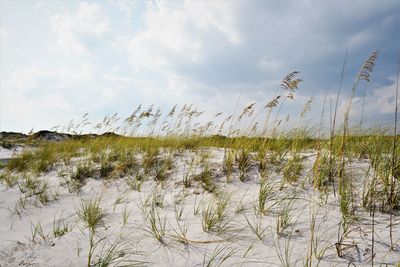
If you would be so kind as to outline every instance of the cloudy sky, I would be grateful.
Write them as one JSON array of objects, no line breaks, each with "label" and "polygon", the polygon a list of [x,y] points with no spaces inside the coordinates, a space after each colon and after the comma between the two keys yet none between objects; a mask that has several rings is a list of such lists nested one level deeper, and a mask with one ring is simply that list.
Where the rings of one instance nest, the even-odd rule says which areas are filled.
[{"label": "cloudy sky", "polygon": [[[362,97],[365,93],[364,121],[372,124],[393,121],[395,84],[400,43],[399,24],[400,4],[398,0],[371,1],[367,0],[340,0],[330,1],[308,0],[284,1],[280,0],[260,1],[175,1],[169,2],[147,1],[2,1],[0,3],[0,71],[1,79],[0,102],[0,130],[24,131],[45,129],[78,118],[88,111],[91,121],[100,121],[104,116],[118,112],[122,117],[127,116],[140,104],[147,106],[153,104],[167,110],[175,104],[193,103],[211,116],[218,112],[232,113],[240,94],[239,106],[257,102],[256,108],[260,109],[273,98],[282,79],[289,72],[298,70],[303,81],[293,100],[285,104],[281,113],[291,115],[293,123],[318,124],[325,93],[329,104],[336,93],[346,49],[348,54],[343,84],[343,93],[339,107],[343,109],[345,97],[349,95],[354,78],[363,61],[375,50],[381,50],[370,83],[362,82],[357,90],[352,115],[353,121],[360,120]],[[307,99],[312,96],[314,100],[311,112],[301,120],[298,115]]]}]

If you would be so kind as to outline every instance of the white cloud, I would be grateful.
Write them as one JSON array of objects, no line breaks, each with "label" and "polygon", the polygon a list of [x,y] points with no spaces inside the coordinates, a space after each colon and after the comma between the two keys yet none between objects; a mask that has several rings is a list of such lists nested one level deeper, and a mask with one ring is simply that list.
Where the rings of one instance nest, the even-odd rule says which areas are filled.
[{"label": "white cloud", "polygon": [[284,65],[283,61],[275,59],[268,60],[267,58],[264,58],[259,61],[259,65],[260,69],[267,70],[265,71],[272,72],[276,72],[281,69]]},{"label": "white cloud", "polygon": [[128,41],[128,51],[132,64],[137,67],[156,68],[169,66],[177,61],[196,63],[203,61],[203,54],[211,38],[216,37],[212,35],[215,34],[225,36],[225,42],[238,45],[241,41],[240,35],[235,26],[235,19],[234,19],[236,7],[232,2],[207,2],[199,1],[185,2],[181,5],[176,6],[177,3],[156,2],[155,8],[149,1],[148,3],[145,18],[146,27],[132,38]]},{"label": "white cloud", "polygon": [[239,27],[237,17],[239,15],[239,11],[240,3],[236,4],[228,2],[220,1],[192,1],[194,2],[184,1],[184,10],[186,10],[188,16],[192,19],[194,24],[198,27],[206,30],[215,28],[226,36],[231,43],[238,44],[242,42],[241,36],[238,30]]},{"label": "white cloud", "polygon": [[132,14],[135,7],[136,1],[128,0],[108,0],[107,3],[111,6],[115,7],[120,11],[124,13],[127,17],[131,17]]},{"label": "white cloud", "polygon": [[[354,97],[352,101],[350,115],[350,121],[354,123],[359,123],[361,120],[361,115],[363,118],[363,122],[372,125],[375,123],[387,123],[389,117],[389,123],[391,123],[391,117],[395,111],[395,99],[396,83],[394,77],[389,77],[390,84],[376,88],[367,83],[361,83],[357,89],[358,93],[358,96]],[[343,117],[349,101],[349,97],[342,96],[339,104],[337,117],[340,125],[343,121]],[[366,90],[365,100],[362,94],[364,94],[363,90]],[[335,99],[335,95],[330,98]],[[364,109],[363,106],[363,101],[364,103]]]},{"label": "white cloud", "polygon": [[80,53],[89,51],[95,47],[95,43],[107,32],[110,31],[110,21],[106,14],[95,4],[81,3],[77,12],[73,14],[69,13],[57,13],[51,17],[51,25],[53,30],[57,36],[57,48],[63,52],[69,53],[71,52]]},{"label": "white cloud", "polygon": [[6,29],[0,28],[0,40],[2,40],[6,38],[6,36],[7,38],[9,34],[8,31],[4,30]]},{"label": "white cloud", "polygon": [[[120,76],[107,74],[103,74],[102,77],[106,80],[112,82],[128,84],[135,82],[135,81],[132,77],[126,76]],[[111,71],[114,72],[114,69]]]},{"label": "white cloud", "polygon": [[[234,85],[238,83],[260,83],[266,80],[276,80],[292,70],[299,70],[309,77],[315,76],[319,79],[308,79],[307,91],[316,90],[320,88],[320,79],[330,86],[336,82],[336,68],[340,69],[341,60],[336,60],[343,56],[347,46],[351,48],[348,66],[355,65],[354,61],[359,59],[353,55],[353,49],[357,47],[357,53],[385,47],[378,46],[378,42],[388,38],[387,32],[381,27],[379,22],[369,19],[373,11],[382,14],[382,19],[391,12],[387,7],[374,5],[371,1],[365,6],[360,3],[354,3],[350,10],[363,8],[363,15],[354,17],[342,4],[322,4],[317,1],[305,1],[276,3],[231,1],[185,1],[181,2],[147,2],[144,27],[129,38],[120,37],[115,45],[121,48],[125,43],[131,64],[137,69],[150,69],[162,73],[171,73],[190,77],[214,86],[227,84]],[[373,34],[376,29],[379,34]],[[391,22],[386,24],[393,26]]]},{"label": "white cloud", "polygon": [[[53,68],[55,67],[51,66],[44,62],[37,62],[29,68],[15,71],[10,75],[10,79],[7,83],[7,87],[8,87],[14,91],[30,93],[41,94],[41,90],[51,90],[49,86],[41,88],[37,88],[38,84],[46,80],[50,81],[57,80],[56,88],[64,88],[72,83],[77,82],[81,82],[89,79],[91,75],[91,71],[89,66],[86,62],[81,64],[80,68],[76,69],[70,69],[63,67]],[[36,90],[33,93],[32,90]]]},{"label": "white cloud", "polygon": [[373,37],[373,36],[370,31],[362,31],[355,34],[355,35],[350,37],[349,42],[349,47],[355,49],[358,47],[360,47],[364,44],[370,42],[370,41]]},{"label": "white cloud", "polygon": [[71,119],[89,111],[100,109],[116,98],[107,97],[113,90],[106,87],[102,82],[101,77],[96,76],[97,70],[93,70],[94,66],[87,63],[83,63],[74,68],[60,67],[54,66],[44,62],[37,62],[30,67],[12,72],[9,79],[4,82],[4,88],[6,88],[2,94],[4,100],[2,110],[6,116],[2,117],[2,121],[6,127],[27,131],[32,127],[39,129],[45,129],[60,123],[65,123]]},{"label": "white cloud", "polygon": [[8,127],[10,129],[14,129],[18,131],[28,132],[32,127],[36,130],[47,129],[60,123],[63,123],[68,120],[73,113],[74,108],[73,105],[60,95],[56,94],[45,95],[39,98],[23,96],[19,94],[11,93],[10,95],[6,94],[7,100],[3,105],[2,110],[6,116],[2,116],[2,126]]},{"label": "white cloud", "polygon": [[[364,113],[367,115],[379,115],[377,114],[383,115],[394,114],[395,110],[395,101],[396,83],[394,79],[395,78],[391,78],[392,83],[389,85],[376,88],[371,91],[373,92],[368,92],[367,88],[367,93],[364,105]],[[362,97],[356,97],[354,107],[354,114],[361,114],[362,106],[362,101],[363,101]]]}]

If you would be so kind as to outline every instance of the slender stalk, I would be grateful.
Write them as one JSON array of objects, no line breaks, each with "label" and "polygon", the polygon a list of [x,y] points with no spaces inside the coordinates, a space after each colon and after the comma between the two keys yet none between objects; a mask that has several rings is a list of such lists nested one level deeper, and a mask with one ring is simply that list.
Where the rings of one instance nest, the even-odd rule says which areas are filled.
[{"label": "slender stalk", "polygon": [[342,192],[342,187],[346,181],[343,180],[344,176],[343,175],[344,171],[345,159],[345,153],[346,139],[347,133],[349,126],[349,117],[351,109],[352,101],[353,99],[360,80],[364,80],[369,82],[370,74],[373,70],[374,65],[376,60],[378,56],[378,51],[374,51],[363,64],[358,73],[353,84],[351,97],[349,99],[346,108],[344,117],[343,130],[341,145],[340,151],[341,161],[341,165],[339,169],[338,182],[338,190],[340,195]]},{"label": "slender stalk", "polygon": [[376,210],[375,203],[375,178],[374,176],[374,180],[372,188],[373,193],[372,194],[373,203],[372,204],[372,238],[371,243],[372,241],[372,247],[371,251],[372,255],[372,266],[374,266],[374,262],[375,238],[375,208]]},{"label": "slender stalk", "polygon": [[234,112],[232,117],[231,122],[229,129],[228,136],[227,136],[229,139],[232,130],[234,119],[235,121],[236,112],[238,107],[238,103],[239,104],[242,92],[242,88],[239,93],[239,94],[235,107]]},{"label": "slender stalk", "polygon": [[[271,114],[274,107],[275,106],[271,106],[270,108],[269,106],[269,110],[264,123],[264,127],[263,131],[262,136],[265,136],[268,130],[269,120]],[[278,95],[280,98],[283,94],[284,90],[282,88],[279,93],[280,94],[276,94],[273,99],[277,99]]]},{"label": "slender stalk", "polygon": [[362,130],[363,118],[364,109],[366,94],[366,88],[364,88],[363,95],[362,108],[361,112],[360,127],[360,131]]},{"label": "slender stalk", "polygon": [[[325,92],[323,104],[323,107],[321,113],[321,117],[319,130],[319,134],[318,135],[321,140],[322,139],[323,125],[325,112],[325,108],[326,102],[327,92]],[[318,142],[318,147],[320,143],[320,140]]]},{"label": "slender stalk", "polygon": [[276,125],[278,121],[278,117],[282,108],[283,105],[286,99],[286,96],[281,102],[278,109],[277,113],[275,117],[275,119],[273,123],[274,127],[273,130],[274,134],[277,129],[279,125],[280,124]]},{"label": "slender stalk", "polygon": [[[239,94],[235,107],[234,112],[232,116],[230,125],[227,137],[229,138],[232,130],[234,119],[235,121],[235,118],[238,106],[241,96],[242,92],[242,90],[241,88]],[[225,162],[227,154],[227,149],[225,146],[224,151],[224,162]]]},{"label": "slender stalk", "polygon": [[308,262],[307,266],[311,267],[312,266],[313,248],[314,250],[313,244],[315,235],[315,225],[316,215],[314,209],[313,200],[311,200],[310,205],[310,249],[308,258]]},{"label": "slender stalk", "polygon": [[94,249],[94,233],[93,231],[89,229],[89,251],[87,265],[89,267],[91,266],[92,257]]},{"label": "slender stalk", "polygon": [[397,133],[398,111],[398,97],[399,85],[400,63],[400,55],[399,57],[397,67],[396,89],[395,98],[395,106],[394,127],[393,141],[392,150],[392,167],[390,191],[390,223],[389,227],[390,231],[390,246],[392,250],[394,249],[393,238],[393,233],[392,235],[393,229],[393,196],[395,184],[395,165],[397,161],[396,154],[396,143]]},{"label": "slender stalk", "polygon": [[330,105],[329,109],[330,107],[329,113],[330,111],[329,116],[329,131],[332,132],[332,127],[333,129],[332,122],[332,114],[333,116],[332,111],[332,103],[333,105],[332,100],[332,99],[330,96]]},{"label": "slender stalk", "polygon": [[[331,138],[333,138],[335,130],[336,120],[338,105],[341,90],[344,74],[344,73],[346,65],[348,53],[348,49],[346,49],[346,52],[344,60],[342,67],[342,68],[339,85],[336,99],[334,113],[332,128],[331,134]],[[332,141],[331,144],[332,146]]]},{"label": "slender stalk", "polygon": [[[330,142],[330,168],[332,168],[333,164],[333,141],[335,133],[336,118],[339,99],[340,94],[344,75],[345,68],[347,60],[348,53],[348,49],[347,47],[345,57],[343,63],[342,68],[339,85],[336,100],[335,106],[331,131]],[[333,174],[333,170],[332,169],[329,173],[329,181],[332,182],[334,196],[336,196],[336,191],[335,187]]]},{"label": "slender stalk", "polygon": [[268,114],[266,118],[265,124],[263,132],[263,136],[265,136],[267,132],[268,128],[269,119],[272,112],[272,108],[273,107],[269,108]]}]

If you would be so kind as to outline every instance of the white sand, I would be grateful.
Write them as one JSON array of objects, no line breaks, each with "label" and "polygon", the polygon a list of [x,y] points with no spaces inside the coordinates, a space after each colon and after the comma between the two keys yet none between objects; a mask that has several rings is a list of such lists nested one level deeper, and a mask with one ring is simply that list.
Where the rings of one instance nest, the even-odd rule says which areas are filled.
[{"label": "white sand", "polygon": [[[359,222],[352,224],[350,233],[344,241],[348,245],[343,259],[337,256],[335,245],[341,219],[337,198],[331,193],[326,205],[320,201],[317,193],[307,183],[301,182],[312,177],[311,167],[315,157],[312,153],[306,154],[305,167],[300,181],[295,185],[286,185],[282,191],[276,190],[267,204],[268,210],[265,215],[259,218],[255,216],[254,207],[257,201],[259,186],[259,174],[256,165],[252,168],[245,182],[238,181],[236,172],[232,177],[232,182],[228,183],[222,169],[223,150],[214,149],[209,160],[213,170],[214,178],[222,192],[230,196],[224,222],[229,226],[221,235],[213,231],[206,233],[202,230],[202,211],[207,204],[203,205],[198,215],[194,215],[195,206],[211,202],[213,196],[202,189],[198,182],[192,182],[191,188],[184,188],[182,182],[185,173],[189,168],[187,163],[189,156],[187,152],[175,156],[174,169],[162,186],[157,184],[151,177],[142,185],[141,192],[131,190],[122,178],[106,182],[102,180],[88,179],[80,193],[70,193],[59,178],[57,170],[53,170],[40,178],[49,182],[51,192],[59,191],[58,200],[52,200],[46,205],[38,204],[36,208],[31,198],[18,216],[13,211],[21,196],[18,187],[10,188],[0,185],[0,266],[87,266],[88,244],[88,231],[78,217],[76,213],[82,199],[101,197],[101,206],[108,212],[103,224],[97,230],[96,239],[104,238],[95,251],[95,259],[115,242],[118,242],[118,249],[127,249],[126,257],[133,261],[138,261],[150,266],[206,266],[215,251],[221,250],[217,260],[232,251],[232,255],[221,266],[282,266],[278,254],[284,255],[286,244],[290,253],[290,266],[303,266],[309,253],[310,235],[310,212],[313,207],[317,213],[315,235],[320,239],[318,250],[323,251],[323,246],[327,248],[319,263],[320,266],[346,266],[351,262],[358,266],[371,265],[371,217],[360,208],[355,212]],[[394,239],[397,251],[389,251],[389,215],[376,212],[375,232],[375,264],[380,265],[397,266],[400,260],[400,234],[399,215],[394,218],[397,223],[393,227]],[[166,235],[162,244],[148,233],[149,224],[142,211],[145,200],[151,196],[155,187],[163,197],[163,206],[158,208],[161,220],[166,219]],[[292,220],[288,228],[280,235],[276,235],[276,218],[283,198],[293,198]],[[54,218],[65,218],[72,230],[61,237],[53,238],[52,233]],[[179,210],[183,210],[179,224],[188,228],[187,237],[190,241],[188,245],[177,242],[173,236],[179,228],[176,216]],[[361,185],[364,176],[363,171],[369,167],[368,161],[357,161],[352,164],[355,177],[359,177]],[[44,240],[39,237],[32,241],[32,224],[36,226],[39,222],[47,236]],[[263,232],[261,241],[251,230],[246,218],[255,226],[258,222]],[[270,183],[279,185],[282,174],[271,171],[268,177]],[[123,225],[124,208],[129,214],[127,225]],[[241,204],[245,209],[239,213],[235,212]],[[313,256],[312,265],[317,266],[318,260]],[[197,166],[192,172],[198,173],[201,167]],[[143,209],[151,210],[149,206]]]}]

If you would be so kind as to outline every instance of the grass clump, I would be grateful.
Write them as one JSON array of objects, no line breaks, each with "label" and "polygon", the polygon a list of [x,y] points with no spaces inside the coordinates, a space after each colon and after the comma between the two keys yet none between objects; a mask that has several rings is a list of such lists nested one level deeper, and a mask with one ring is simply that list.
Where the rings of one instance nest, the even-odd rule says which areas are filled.
[{"label": "grass clump", "polygon": [[153,204],[152,206],[149,215],[149,225],[150,223],[149,229],[145,229],[149,234],[160,242],[163,243],[164,238],[166,234],[166,218],[162,219],[161,220],[160,215],[157,209]]},{"label": "grass clump", "polygon": [[149,173],[158,163],[158,159],[159,155],[160,152],[158,147],[154,146],[149,146],[143,157],[142,163],[145,173]]},{"label": "grass clump", "polygon": [[400,188],[399,183],[391,183],[391,179],[395,179],[395,181],[398,181],[396,177],[392,176],[396,174],[392,170],[392,164],[391,159],[387,156],[383,156],[378,159],[373,159],[374,176],[368,182],[366,187],[363,192],[362,203],[363,207],[370,211],[375,207],[382,212],[400,211]]},{"label": "grass clump", "polygon": [[101,208],[100,203],[100,198],[96,198],[98,199],[93,199],[81,200],[80,207],[80,208],[77,212],[78,216],[92,232],[95,232],[96,227],[98,227],[106,216],[106,212]]},{"label": "grass clump", "polygon": [[0,182],[4,184],[8,187],[10,188],[18,184],[19,177],[17,176],[19,175],[14,174],[9,171],[4,171],[4,172],[0,174]]},{"label": "grass clump", "polygon": [[209,256],[207,258],[207,254],[204,254],[203,263],[202,265],[206,267],[221,266],[227,260],[233,256],[236,252],[236,250],[229,247],[227,246],[219,245],[215,247],[215,248]]},{"label": "grass clump", "polygon": [[145,180],[145,176],[139,171],[138,171],[132,176],[127,176],[125,179],[126,184],[128,185],[131,190],[135,190],[140,192],[141,191],[141,187],[143,183]]},{"label": "grass clump", "polygon": [[298,179],[300,176],[303,169],[302,159],[297,155],[294,155],[286,164],[283,173],[283,177],[285,182],[293,183],[298,181]]},{"label": "grass clump", "polygon": [[234,170],[234,161],[235,157],[234,156],[234,152],[231,150],[226,150],[224,154],[223,166],[225,174],[227,175],[227,179],[229,180]]},{"label": "grass clump", "polygon": [[[113,172],[114,168],[113,164],[105,160],[104,159],[101,163],[100,168],[100,177],[104,178],[108,178],[112,172]],[[85,175],[89,174],[88,171]],[[81,173],[83,174],[85,173]]]},{"label": "grass clump", "polygon": [[226,209],[229,202],[229,197],[225,195],[221,195],[216,202],[212,201],[207,204],[204,208],[203,206],[202,215],[202,228],[204,232],[217,231],[215,232],[221,233],[225,232],[227,228],[227,223],[224,222],[226,215]]},{"label": "grass clump", "polygon": [[77,165],[76,170],[71,176],[71,180],[81,185],[84,183],[85,179],[93,177],[95,173],[95,169],[93,167],[91,163],[87,162],[83,163],[81,163]]},{"label": "grass clump", "polygon": [[[127,243],[120,240],[117,240],[111,243],[105,242],[101,242],[101,248],[98,248],[99,252],[94,258],[90,266],[102,267],[113,266],[144,266],[150,263],[139,260],[136,260],[132,258],[133,255],[137,255],[139,253],[127,249],[128,245]],[[96,248],[100,246],[101,239],[94,244]]]},{"label": "grass clump", "polygon": [[211,193],[217,192],[216,191],[217,187],[213,180],[212,176],[212,172],[209,166],[207,164],[202,171],[202,172],[195,176],[194,179],[195,181],[199,181],[201,185],[204,189],[205,190]]},{"label": "grass clump", "polygon": [[7,169],[11,171],[22,172],[29,170],[30,167],[32,166],[35,159],[35,154],[31,151],[26,151],[21,154],[15,157],[11,158],[7,165]]},{"label": "grass clump", "polygon": [[173,160],[172,156],[168,156],[168,157],[162,160],[156,165],[155,170],[155,175],[154,179],[159,182],[162,182],[166,180],[168,176],[168,172],[173,169]]},{"label": "grass clump", "polygon": [[10,160],[6,166],[8,170],[18,172],[23,172],[30,171],[34,172],[38,174],[49,171],[54,163],[57,161],[57,152],[56,147],[51,144],[45,144],[40,145],[37,149],[33,150],[27,150],[19,155],[12,158]]},{"label": "grass clump", "polygon": [[280,209],[278,213],[278,215],[276,219],[276,232],[278,235],[282,235],[287,228],[288,228],[292,221],[293,217],[292,213],[293,207],[293,200],[289,199],[288,200],[284,199],[280,204]]},{"label": "grass clump", "polygon": [[319,152],[313,166],[313,182],[314,188],[316,188],[320,190],[322,190],[328,186],[332,183],[332,179],[337,175],[337,168],[334,161],[329,159],[329,157],[325,155],[321,155]]},{"label": "grass clump", "polygon": [[39,174],[44,172],[48,172],[56,161],[56,153],[52,147],[47,145],[45,145],[35,152],[35,154],[34,171]]},{"label": "grass clump", "polygon": [[[23,174],[22,178],[19,180],[18,185],[19,190],[27,197],[30,197],[35,196],[37,201],[38,201],[43,204],[41,205],[46,205],[50,200],[48,189],[48,185],[47,181],[42,180],[32,174],[28,173],[24,174]],[[37,202],[36,201],[35,205],[37,204]]]},{"label": "grass clump", "polygon": [[257,202],[257,211],[259,215],[265,215],[267,211],[265,206],[267,201],[270,197],[272,197],[274,190],[273,186],[265,182],[263,182],[260,184],[258,197]]},{"label": "grass clump", "polygon": [[37,242],[37,238],[40,237],[41,240],[46,241],[48,237],[48,234],[45,234],[45,233],[42,226],[40,222],[39,222],[36,224],[31,223],[31,240],[35,243]]},{"label": "grass clump", "polygon": [[239,180],[243,182],[244,180],[245,182],[246,175],[250,169],[251,167],[251,162],[252,158],[250,153],[251,152],[246,149],[242,149],[236,157],[235,159],[238,165],[239,173]]},{"label": "grass clump", "polygon": [[53,225],[53,229],[52,231],[55,238],[63,236],[70,231],[70,228],[68,223],[65,219],[61,218],[55,219],[57,218],[54,218]]}]

